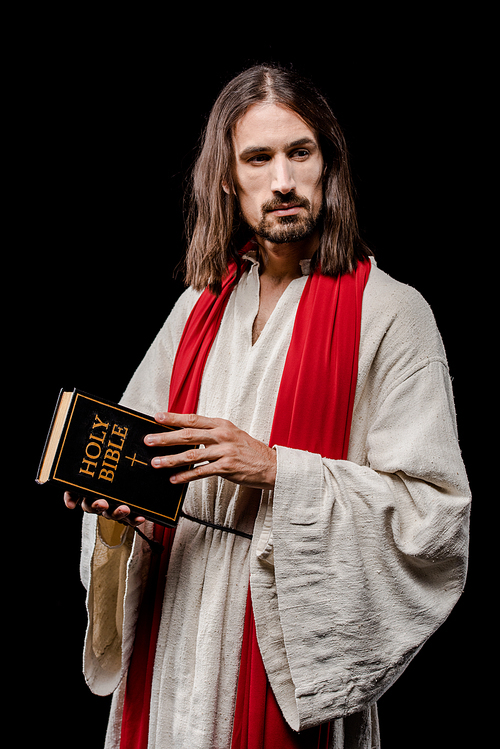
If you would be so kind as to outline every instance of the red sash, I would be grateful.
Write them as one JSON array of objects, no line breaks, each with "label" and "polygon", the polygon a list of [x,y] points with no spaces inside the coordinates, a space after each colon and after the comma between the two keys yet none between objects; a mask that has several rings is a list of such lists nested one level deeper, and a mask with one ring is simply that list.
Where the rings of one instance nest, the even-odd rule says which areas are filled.
[{"label": "red sash", "polygon": [[[356,385],[362,298],[370,270],[370,261],[359,263],[356,272],[336,278],[323,276],[317,271],[308,278],[299,305],[276,404],[270,443],[315,452],[334,459],[346,459]],[[325,727],[297,734],[290,729],[284,720],[268,683],[256,638],[251,599],[249,593],[245,622],[233,736],[232,749],[301,749],[327,746],[329,728]],[[155,525],[154,538],[165,546],[164,554],[153,560],[139,617],[133,653],[129,669],[123,716],[120,749],[147,749],[147,739],[152,675],[163,595],[163,588],[174,531]],[[196,411],[203,370],[231,293],[237,280],[236,267],[232,266],[217,298],[207,290],[200,296],[187,322],[178,348],[170,385],[169,412],[192,413]]]}]

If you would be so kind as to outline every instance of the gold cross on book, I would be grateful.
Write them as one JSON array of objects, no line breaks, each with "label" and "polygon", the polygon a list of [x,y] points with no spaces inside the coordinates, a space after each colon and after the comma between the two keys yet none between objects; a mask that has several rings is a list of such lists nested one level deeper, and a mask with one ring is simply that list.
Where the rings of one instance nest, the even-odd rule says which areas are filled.
[{"label": "gold cross on book", "polygon": [[133,458],[129,456],[124,456],[128,459],[131,460],[131,468],[136,462],[147,466],[148,464],[144,462],[137,459],[136,457],[136,453],[135,452]]}]

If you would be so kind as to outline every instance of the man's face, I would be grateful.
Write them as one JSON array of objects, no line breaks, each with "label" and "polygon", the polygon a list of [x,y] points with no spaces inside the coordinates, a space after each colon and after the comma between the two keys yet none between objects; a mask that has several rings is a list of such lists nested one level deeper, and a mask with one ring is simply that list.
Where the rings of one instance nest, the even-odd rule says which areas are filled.
[{"label": "man's face", "polygon": [[278,244],[300,241],[310,235],[315,229],[321,210],[323,198],[322,180],[323,170],[323,160],[316,135],[299,116],[284,106],[266,103],[253,105],[237,123],[233,135],[235,166],[234,180],[242,214],[246,222],[258,236]]}]

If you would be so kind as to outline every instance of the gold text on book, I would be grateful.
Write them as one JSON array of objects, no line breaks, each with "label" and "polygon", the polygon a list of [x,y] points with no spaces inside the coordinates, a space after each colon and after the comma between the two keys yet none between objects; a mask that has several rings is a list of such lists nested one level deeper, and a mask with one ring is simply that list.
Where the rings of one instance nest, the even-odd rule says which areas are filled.
[{"label": "gold text on book", "polygon": [[114,423],[109,433],[110,424],[102,421],[100,417],[96,414],[85,452],[79,472],[94,477],[99,467],[97,478],[105,481],[112,482],[120,459],[128,428]]}]

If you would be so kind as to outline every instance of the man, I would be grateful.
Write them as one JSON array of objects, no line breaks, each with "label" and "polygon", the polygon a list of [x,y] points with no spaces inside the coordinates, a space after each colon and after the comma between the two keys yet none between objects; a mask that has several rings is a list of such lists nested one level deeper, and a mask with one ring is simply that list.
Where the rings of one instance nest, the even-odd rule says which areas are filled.
[{"label": "man", "polygon": [[[145,438],[149,445],[185,444],[185,453],[152,461],[156,468],[177,467],[173,482],[190,482],[182,518],[175,533],[154,528],[123,505],[111,513],[106,500],[85,501],[82,577],[88,591],[89,626],[84,647],[87,683],[97,694],[115,693],[106,746],[205,749],[256,747],[379,747],[376,700],[394,682],[433,631],[444,621],[462,591],[466,569],[469,491],[457,441],[450,381],[445,355],[431,312],[418,293],[380,272],[358,234],[344,138],[324,98],[290,71],[257,65],[227,84],[213,107],[193,176],[190,240],[185,269],[188,288],[181,297],[123,395],[123,402],[181,430]],[[112,520],[139,525],[166,547],[160,559],[128,528]],[[76,507],[75,498],[65,494],[67,507]]]}]

